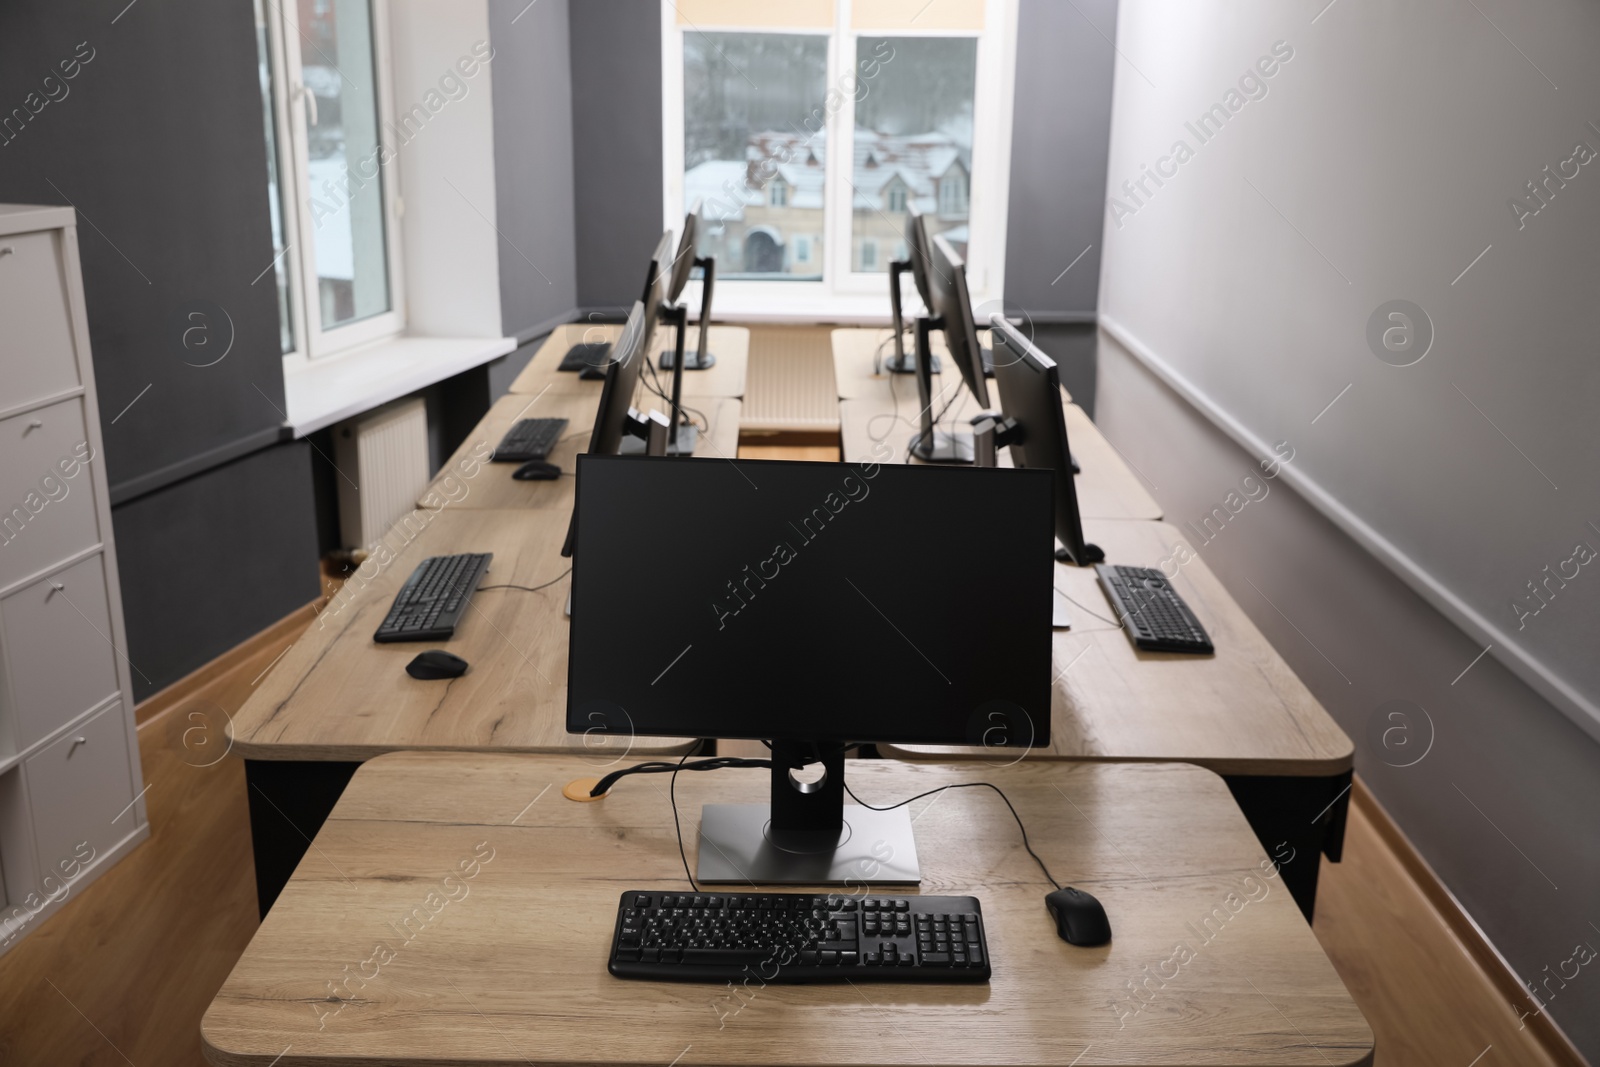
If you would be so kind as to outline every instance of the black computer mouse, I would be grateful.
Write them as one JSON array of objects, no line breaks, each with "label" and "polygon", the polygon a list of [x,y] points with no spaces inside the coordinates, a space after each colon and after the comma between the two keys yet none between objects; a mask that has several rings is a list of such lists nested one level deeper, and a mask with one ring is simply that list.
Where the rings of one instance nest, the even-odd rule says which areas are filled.
[{"label": "black computer mouse", "polygon": [[1070,944],[1087,947],[1106,944],[1111,940],[1112,934],[1108,918],[1100,902],[1090,894],[1067,886],[1048,894],[1045,899],[1046,906],[1056,923],[1058,936]]},{"label": "black computer mouse", "polygon": [[534,460],[523,464],[511,476],[516,480],[553,480],[559,478],[562,472],[559,466],[542,461]]},{"label": "black computer mouse", "polygon": [[467,671],[469,665],[465,660],[444,650],[435,649],[422,652],[407,664],[406,671],[411,677],[421,680],[449,679],[459,677]]}]

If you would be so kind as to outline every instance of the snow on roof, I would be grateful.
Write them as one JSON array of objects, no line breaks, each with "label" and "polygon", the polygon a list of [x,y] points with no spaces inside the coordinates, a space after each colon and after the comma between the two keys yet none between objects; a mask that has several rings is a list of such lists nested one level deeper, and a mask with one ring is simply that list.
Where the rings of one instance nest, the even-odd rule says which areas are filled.
[{"label": "snow on roof", "polygon": [[[763,180],[781,179],[789,188],[788,207],[823,209],[827,158],[825,134],[771,130],[752,133],[745,147],[745,160],[712,160],[697,165],[685,174],[685,198],[704,197],[708,219],[743,220],[743,208],[766,200]],[[970,149],[950,135],[940,131],[904,136],[859,131],[855,137],[852,170],[855,209],[885,211],[888,191],[897,181],[908,190],[908,200],[929,213],[937,209],[936,182],[956,166],[970,172]]]}]

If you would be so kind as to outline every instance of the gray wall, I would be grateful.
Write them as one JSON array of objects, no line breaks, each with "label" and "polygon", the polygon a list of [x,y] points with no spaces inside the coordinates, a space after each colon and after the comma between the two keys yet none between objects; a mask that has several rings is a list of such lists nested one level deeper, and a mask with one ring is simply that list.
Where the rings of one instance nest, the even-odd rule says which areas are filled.
[{"label": "gray wall", "polygon": [[570,10],[572,127],[578,304],[585,309],[626,310],[643,290],[647,262],[662,231],[662,151],[660,6],[653,0],[580,0]]},{"label": "gray wall", "polygon": [[[35,0],[12,0],[0,6],[0,100],[17,105],[82,41],[95,50],[62,99],[46,106],[0,152],[0,201],[77,205],[89,329],[101,416],[136,696],[143,697],[314,598],[319,589],[304,445],[277,445],[283,396],[275,295],[269,277],[251,284],[272,259],[265,180],[266,164],[251,4],[187,0],[137,4],[125,12]],[[219,304],[233,324],[233,347],[218,365],[194,368],[182,360],[183,307],[198,298]]]},{"label": "gray wall", "polygon": [[[1271,483],[1267,497],[1250,503],[1208,544],[1192,528],[1258,467],[1255,460],[1102,331],[1097,424],[1153,483],[1152,492],[1243,607],[1356,744],[1356,771],[1524,981],[1544,981],[1580,942],[1600,945],[1591,921],[1600,885],[1600,746],[1490,655],[1461,674],[1482,649],[1279,479]],[[1564,989],[1552,982],[1548,1010],[1588,1057],[1600,1062],[1600,982],[1585,971]],[[1424,708],[1407,724],[1378,709],[1394,699]],[[1399,723],[1407,729],[1384,744],[1384,730]],[[1539,1010],[1526,999],[1512,1006],[1519,1013]]]},{"label": "gray wall", "polygon": [[1117,17],[1117,0],[1079,0],[1074,5],[1054,0],[1020,0],[1006,255],[1006,306],[1025,309],[1038,322],[1067,318],[1092,319],[1097,303],[1111,110],[1113,48]]},{"label": "gray wall", "polygon": [[499,267],[503,331],[523,343],[571,317],[577,303],[574,199],[572,74],[567,0],[541,0],[530,8],[526,0],[490,0],[489,21],[495,61],[491,66],[493,81],[497,224],[508,240],[500,242]]}]

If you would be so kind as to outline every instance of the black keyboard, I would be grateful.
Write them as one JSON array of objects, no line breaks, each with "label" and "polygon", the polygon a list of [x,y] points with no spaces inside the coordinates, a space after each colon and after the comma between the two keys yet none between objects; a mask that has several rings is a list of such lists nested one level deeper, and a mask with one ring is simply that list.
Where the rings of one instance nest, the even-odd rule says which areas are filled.
[{"label": "black keyboard", "polygon": [[1095,568],[1101,585],[1117,614],[1123,618],[1128,632],[1137,648],[1149,651],[1181,653],[1213,654],[1214,647],[1201,624],[1161,570],[1153,568],[1097,564]]},{"label": "black keyboard", "polygon": [[388,614],[374,635],[374,640],[379,643],[449,639],[466,608],[474,591],[488,569],[492,553],[430,557],[421,562],[397,594]]},{"label": "black keyboard", "polygon": [[587,378],[603,377],[610,358],[612,346],[609,342],[581,342],[572,346],[564,356],[558,367],[558,371],[567,372],[582,372],[580,377]]},{"label": "black keyboard", "polygon": [[492,462],[525,462],[545,459],[558,440],[568,424],[568,420],[561,418],[519,419],[504,436],[493,452]]},{"label": "black keyboard", "polygon": [[732,981],[755,975],[765,982],[796,983],[843,981],[986,982],[991,973],[979,902],[974,897],[936,896],[869,897],[791,893],[731,894],[668,894],[632,890],[622,894],[608,969],[617,977],[680,981]]}]

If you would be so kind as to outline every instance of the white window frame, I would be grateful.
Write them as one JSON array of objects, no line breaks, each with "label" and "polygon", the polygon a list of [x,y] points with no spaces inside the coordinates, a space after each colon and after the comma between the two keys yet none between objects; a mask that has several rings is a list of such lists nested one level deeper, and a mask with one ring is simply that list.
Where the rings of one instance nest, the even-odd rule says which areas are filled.
[{"label": "white window frame", "polygon": [[385,225],[385,251],[391,310],[325,331],[321,327],[321,310],[315,259],[314,224],[310,221],[309,141],[299,49],[286,47],[287,34],[298,32],[292,3],[266,3],[276,141],[284,233],[289,252],[282,257],[289,274],[289,301],[294,349],[284,355],[286,369],[404,333],[406,326],[399,173],[393,164],[392,95],[388,0],[369,0],[371,6],[375,86],[381,159],[387,154],[392,163],[380,165]]},{"label": "white window frame", "polygon": [[[779,318],[796,315],[837,315],[841,321],[886,319],[889,312],[887,273],[853,270],[852,194],[850,184],[853,153],[841,149],[855,133],[854,94],[840,91],[841,104],[827,119],[829,177],[825,186],[822,281],[717,279],[715,308],[720,318]],[[985,0],[985,24],[977,39],[972,170],[968,177],[968,285],[975,306],[1000,300],[1003,295],[1016,50],[1017,0]],[[840,85],[841,74],[854,70],[858,37],[971,37],[968,30],[857,30],[851,26],[851,0],[835,0],[834,24],[830,29],[731,24],[679,26],[674,0],[661,0],[663,135],[663,226],[676,232],[684,223],[684,147],[683,34],[710,32],[825,34],[828,39],[826,84],[830,90]]]}]

